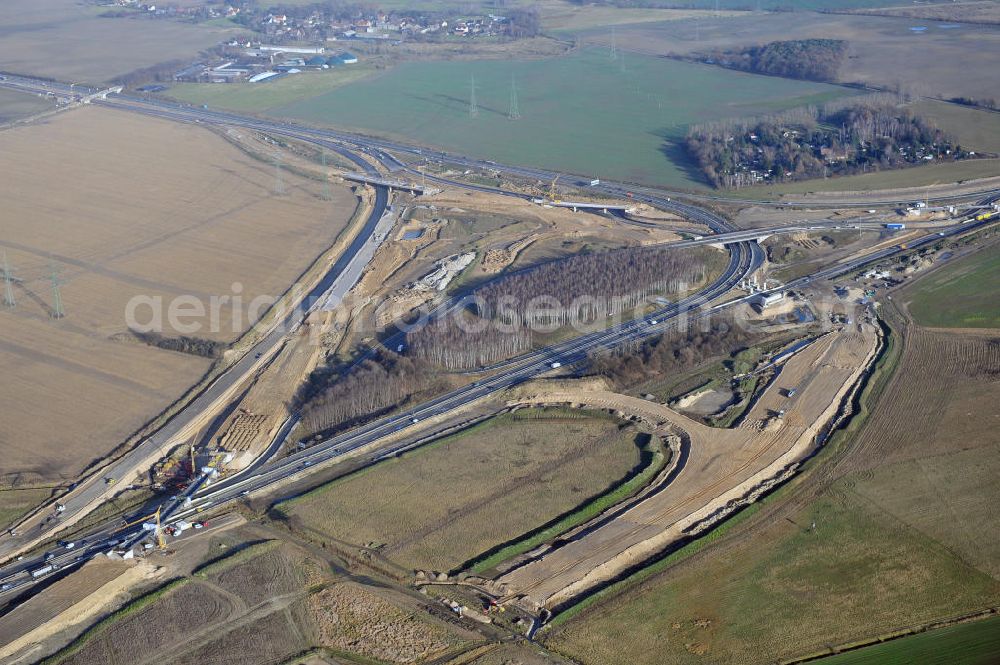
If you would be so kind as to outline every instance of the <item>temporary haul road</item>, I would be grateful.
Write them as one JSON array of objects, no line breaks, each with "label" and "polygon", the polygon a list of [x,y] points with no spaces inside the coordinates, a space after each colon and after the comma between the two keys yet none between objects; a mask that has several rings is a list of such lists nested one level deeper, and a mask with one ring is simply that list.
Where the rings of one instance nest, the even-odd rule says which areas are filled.
[{"label": "temporary haul road", "polygon": [[[467,404],[549,371],[553,363],[570,364],[582,360],[589,352],[656,335],[676,325],[679,317],[700,318],[715,310],[746,301],[747,297],[708,307],[763,263],[763,252],[754,240],[777,230],[735,231],[720,217],[700,208],[675,201],[652,190],[632,190],[633,197],[708,226],[716,234],[723,235],[731,261],[719,279],[692,297],[661,309],[644,319],[631,321],[515,358],[487,380],[460,388],[408,411],[380,419],[277,461],[262,459],[243,472],[206,487],[191,487],[193,494],[169,500],[160,507],[165,525],[308,473],[314,467],[368,447],[423,420],[451,412]],[[426,151],[400,144],[342,133],[114,94],[90,102],[178,121],[243,127],[291,137],[333,149],[373,176],[379,171],[351,150],[360,150],[392,170],[407,168],[386,150],[533,178],[552,178],[553,173]],[[62,499],[67,507],[60,526],[83,515],[96,505],[107,489],[100,480],[120,468],[134,471],[154,455],[178,442],[181,435],[257,370],[283,343],[287,330],[298,325],[301,312],[292,312],[248,353],[153,436],[107,470]],[[123,541],[134,542],[144,535],[138,526],[122,531],[115,523],[96,528],[72,549],[60,548],[0,567],[0,599],[28,592],[33,585]],[[308,296],[316,300],[350,288],[357,280],[378,243],[385,236],[389,188],[376,186],[375,206],[360,234]],[[891,247],[856,260],[838,264],[784,286],[792,289],[812,281],[848,273],[857,267],[902,251],[902,247]],[[0,87],[68,95],[91,93],[63,84],[19,77],[0,78]],[[0,560],[54,534],[41,523],[34,533],[0,539]],[[909,243],[910,249],[988,222],[967,221]],[[523,194],[435,178],[446,185],[524,198]],[[595,189],[605,194],[622,195],[626,186],[608,182]],[[29,574],[51,564],[59,566],[35,577]]]}]

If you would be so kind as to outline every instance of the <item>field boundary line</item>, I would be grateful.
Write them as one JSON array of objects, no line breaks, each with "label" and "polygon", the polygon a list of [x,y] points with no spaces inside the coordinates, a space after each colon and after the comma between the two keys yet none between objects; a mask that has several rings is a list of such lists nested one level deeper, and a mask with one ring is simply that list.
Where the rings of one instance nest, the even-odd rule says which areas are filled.
[{"label": "field boundary line", "polygon": [[858,642],[847,642],[832,646],[826,651],[805,656],[779,661],[779,665],[798,665],[802,663],[819,662],[836,655],[862,650],[869,647],[920,634],[956,625],[984,620],[995,616],[1000,612],[1000,608],[994,606],[988,608],[895,630],[881,635]]}]

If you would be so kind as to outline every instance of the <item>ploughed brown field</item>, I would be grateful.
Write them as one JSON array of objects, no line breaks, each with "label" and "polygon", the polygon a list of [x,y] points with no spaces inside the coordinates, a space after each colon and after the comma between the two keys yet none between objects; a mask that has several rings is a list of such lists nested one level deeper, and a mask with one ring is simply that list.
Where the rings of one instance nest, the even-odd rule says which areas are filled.
[{"label": "ploughed brown field", "polygon": [[[162,298],[165,336],[186,334],[227,344],[248,328],[247,315],[234,316],[229,303],[219,309],[217,330],[211,327],[211,296],[242,295],[244,304],[261,295],[278,297],[332,244],[352,215],[357,201],[347,189],[334,189],[332,202],[323,200],[322,184],[283,172],[279,189],[274,166],[252,158],[208,130],[97,108],[83,108],[62,113],[40,124],[0,131],[3,210],[0,244],[13,275],[16,307],[0,307],[0,366],[4,367],[0,429],[0,481],[25,483],[73,477],[94,459],[103,456],[179,397],[209,369],[210,359],[140,344],[128,331],[126,307],[134,297]],[[197,329],[170,328],[167,308],[178,296],[192,297],[206,308],[206,316],[181,319],[181,324],[196,324]],[[54,274],[65,317],[55,318]],[[138,323],[150,322],[151,307],[136,310]]]}]

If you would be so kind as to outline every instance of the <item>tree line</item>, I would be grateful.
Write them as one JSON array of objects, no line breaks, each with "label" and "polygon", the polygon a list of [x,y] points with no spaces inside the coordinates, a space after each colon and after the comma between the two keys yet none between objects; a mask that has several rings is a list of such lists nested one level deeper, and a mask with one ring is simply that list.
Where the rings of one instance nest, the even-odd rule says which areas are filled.
[{"label": "tree line", "polygon": [[959,96],[950,98],[949,101],[956,104],[990,110],[1000,110],[1000,106],[995,98],[976,98]]},{"label": "tree line", "polygon": [[764,182],[781,182],[836,175],[844,175],[902,167],[933,160],[966,158],[969,154],[947,134],[930,121],[887,99],[890,95],[874,95],[864,99],[829,104],[821,108],[805,107],[781,114],[751,119],[696,125],[691,127],[685,141],[685,148],[710,183],[717,187],[736,188]]},{"label": "tree line", "polygon": [[617,388],[624,389],[636,386],[665,374],[689,370],[712,357],[735,354],[756,338],[753,333],[736,324],[731,315],[718,315],[711,318],[693,322],[687,330],[674,330],[643,342],[632,342],[615,348],[592,353],[588,360],[588,373],[609,379]]},{"label": "tree line", "polygon": [[835,81],[847,52],[847,41],[835,39],[806,39],[799,40],[776,41],[761,45],[735,50],[715,50],[710,57],[711,61],[726,67],[760,74],[815,81]]},{"label": "tree line", "polygon": [[225,343],[208,339],[186,336],[168,337],[156,332],[140,332],[132,330],[132,334],[143,343],[159,348],[212,359],[219,358],[227,347]]},{"label": "tree line", "polygon": [[296,399],[296,406],[300,412],[302,425],[310,432],[331,432],[362,424],[403,405],[420,396],[443,391],[449,387],[448,382],[421,360],[402,356],[389,352],[384,352],[374,358],[366,360],[343,373],[332,366],[313,372]]},{"label": "tree line", "polygon": [[571,324],[587,325],[608,317],[624,315],[638,307],[654,295],[671,296],[701,282],[706,278],[706,268],[696,252],[658,247],[633,247],[580,255],[540,265],[530,270],[502,278],[477,289],[471,294],[474,305],[468,311],[407,333],[408,355],[450,369],[460,369],[490,364],[531,349],[535,333],[553,331]]}]

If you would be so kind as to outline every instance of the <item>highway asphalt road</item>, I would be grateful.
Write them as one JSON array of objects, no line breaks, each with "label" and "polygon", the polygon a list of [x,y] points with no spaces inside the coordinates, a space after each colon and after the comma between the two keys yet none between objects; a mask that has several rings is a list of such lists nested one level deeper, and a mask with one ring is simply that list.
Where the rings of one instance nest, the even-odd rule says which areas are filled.
[{"label": "highway asphalt road", "polygon": [[[324,441],[280,460],[265,463],[249,471],[195,491],[190,507],[183,506],[183,497],[164,506],[165,523],[196,516],[199,512],[224,506],[248,494],[260,491],[294,477],[306,475],[314,468],[365,446],[373,444],[386,435],[411,427],[425,419],[450,412],[469,402],[492,394],[552,370],[551,363],[558,362],[567,365],[581,360],[589,351],[659,334],[676,324],[678,315],[689,306],[688,316],[696,319],[750,300],[751,295],[709,308],[698,306],[729,290],[721,282],[717,287],[687,302],[674,304],[653,315],[528,355],[519,363],[482,382],[477,382],[446,394],[410,410],[387,417]],[[0,599],[30,590],[36,582],[28,573],[55,561],[62,569],[40,576],[43,580],[111,548],[111,541],[127,538],[133,540],[144,535],[136,526],[124,533],[116,533],[116,524],[107,524],[88,534],[87,544],[78,544],[71,550],[61,547],[10,564],[0,569],[0,583],[11,585],[9,589],[0,591]],[[862,258],[835,265],[789,283],[782,288],[803,288],[818,280],[832,279],[903,251],[900,246],[892,246]],[[966,221],[908,243],[909,250],[991,223],[986,221]],[[740,275],[752,262],[752,256],[745,256],[730,276]]]},{"label": "highway asphalt road", "polygon": [[[91,476],[58,500],[66,507],[59,517],[47,512],[27,521],[12,535],[9,531],[0,534],[0,560],[6,559],[73,517],[93,509],[109,489],[108,479],[126,486],[147,458],[180,442],[174,438],[203,417],[204,413],[216,406],[262,367],[284,342],[287,335],[299,325],[303,313],[297,309],[288,312],[272,328],[270,332],[154,433],[97,475]],[[389,191],[383,187],[376,187],[374,205],[363,227],[345,251],[306,296],[306,302],[313,302],[326,297],[332,291],[346,293],[357,281],[378,245],[388,233],[384,217],[389,203]],[[362,167],[377,173],[372,165],[345,150],[345,156],[349,155]],[[356,256],[361,256],[364,261],[355,261]]]},{"label": "highway asphalt road", "polygon": [[[491,378],[451,392],[405,412],[384,418],[322,442],[281,460],[257,465],[249,471],[206,487],[198,487],[190,506],[183,506],[183,496],[162,506],[167,523],[194,515],[200,510],[214,508],[297,475],[308,473],[309,469],[376,442],[384,436],[409,427],[422,420],[450,412],[470,402],[552,370],[552,362],[567,365],[584,359],[589,352],[658,334],[674,325],[682,312],[694,317],[707,316],[710,311],[705,305],[725,293],[762,263],[764,254],[754,241],[731,244],[731,262],[720,279],[695,297],[669,305],[643,319],[632,321],[515,358]],[[422,154],[421,150],[347,135],[205,111],[192,114],[190,109],[156,103],[151,110],[140,111],[176,120],[239,125],[319,142],[322,135],[359,145],[384,163],[394,160],[383,151],[392,148]],[[112,524],[94,530],[86,543],[45,553],[0,568],[0,583],[14,585],[8,590],[0,589],[0,596],[20,593],[35,582],[26,571],[45,566],[47,555],[64,569],[96,553],[106,551],[113,541],[126,536],[133,540],[143,535],[136,530],[115,534],[116,526]],[[717,233],[734,232],[722,219],[704,210],[645,190],[632,196],[707,225]],[[812,280],[834,277],[902,250],[895,246],[851,263],[834,266],[791,283],[785,289],[807,284]],[[380,190],[380,201],[356,242],[366,242],[381,217],[380,209],[387,205],[388,193]],[[979,225],[979,223],[958,225],[910,244],[911,248]],[[313,294],[325,293],[345,264],[339,262]],[[542,177],[542,171],[503,167],[530,177]],[[370,173],[374,167],[354,155],[353,161]],[[281,339],[268,337],[260,343],[280,344]],[[715,310],[747,300],[743,298],[711,309]],[[348,149],[330,144],[342,154],[351,155]],[[341,259],[347,263],[353,254],[349,251]],[[123,104],[117,101],[104,102],[120,108]],[[477,166],[485,163],[472,160],[468,164]],[[243,359],[256,358],[256,350]],[[487,161],[490,169],[500,166]],[[456,158],[438,153],[451,161]],[[462,185],[474,189],[493,189]]]}]

